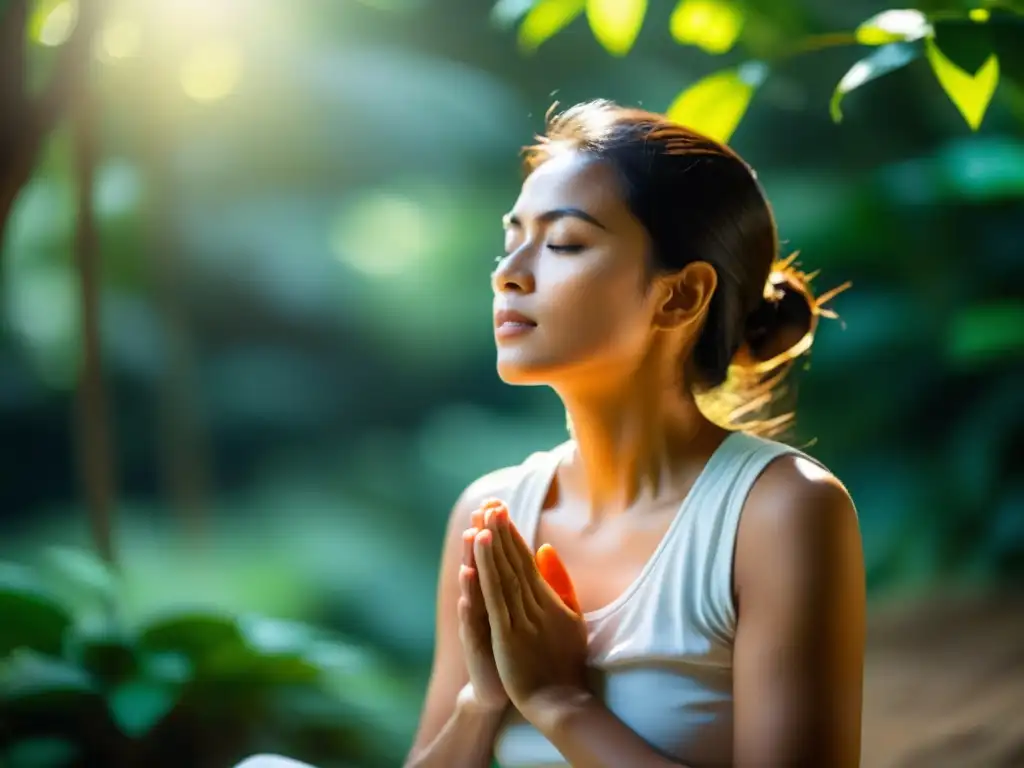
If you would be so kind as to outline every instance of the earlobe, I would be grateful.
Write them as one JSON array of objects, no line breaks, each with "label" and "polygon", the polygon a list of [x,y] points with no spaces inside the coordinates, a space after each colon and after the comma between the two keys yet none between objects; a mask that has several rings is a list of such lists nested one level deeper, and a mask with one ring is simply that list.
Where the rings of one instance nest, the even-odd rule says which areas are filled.
[{"label": "earlobe", "polygon": [[674,330],[699,322],[703,319],[717,284],[717,273],[714,267],[707,262],[699,261],[688,264],[679,272],[666,279],[655,320],[656,329],[667,331]]}]

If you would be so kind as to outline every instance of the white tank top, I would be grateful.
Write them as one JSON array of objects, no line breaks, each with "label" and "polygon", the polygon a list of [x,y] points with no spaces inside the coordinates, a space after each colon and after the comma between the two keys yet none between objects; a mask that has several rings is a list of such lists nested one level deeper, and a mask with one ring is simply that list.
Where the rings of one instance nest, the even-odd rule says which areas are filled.
[{"label": "white tank top", "polygon": [[[682,504],[659,545],[633,584],[612,603],[584,615],[589,628],[589,661],[595,690],[614,714],[655,749],[690,768],[732,766],[733,721],[732,652],[737,617],[732,591],[733,555],[740,514],[752,486],[769,463],[780,456],[799,453],[795,448],[735,431],[716,449]],[[507,499],[511,518],[534,548],[539,517],[554,476],[571,443],[533,455],[523,463],[524,474]],[[570,766],[553,745],[517,712],[511,708],[496,737],[493,754],[501,768],[558,768]]]}]

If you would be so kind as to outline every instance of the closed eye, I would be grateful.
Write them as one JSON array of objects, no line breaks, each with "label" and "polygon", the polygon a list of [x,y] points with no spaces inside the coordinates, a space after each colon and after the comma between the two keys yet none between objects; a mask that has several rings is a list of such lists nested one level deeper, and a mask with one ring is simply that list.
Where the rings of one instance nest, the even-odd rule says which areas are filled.
[{"label": "closed eye", "polygon": [[551,251],[558,253],[577,253],[583,250],[584,246],[575,244],[548,244],[547,248]]}]

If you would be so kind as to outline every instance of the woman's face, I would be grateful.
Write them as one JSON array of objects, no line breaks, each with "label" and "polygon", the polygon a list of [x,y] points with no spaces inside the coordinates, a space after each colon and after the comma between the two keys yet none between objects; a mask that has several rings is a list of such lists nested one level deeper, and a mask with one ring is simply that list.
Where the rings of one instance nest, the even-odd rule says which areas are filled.
[{"label": "woman's face", "polygon": [[651,343],[657,298],[645,286],[649,236],[627,207],[611,168],[578,152],[564,152],[543,163],[525,182],[520,195],[505,222],[505,254],[492,277],[498,373],[505,382],[516,384],[598,383],[599,377],[627,375],[639,366]]}]

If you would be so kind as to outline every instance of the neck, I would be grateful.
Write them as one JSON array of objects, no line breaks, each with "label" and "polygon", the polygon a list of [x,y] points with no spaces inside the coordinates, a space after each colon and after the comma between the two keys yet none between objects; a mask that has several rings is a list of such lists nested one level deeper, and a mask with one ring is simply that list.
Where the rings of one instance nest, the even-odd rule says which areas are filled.
[{"label": "neck", "polygon": [[671,484],[677,469],[712,431],[720,431],[702,415],[693,399],[678,386],[665,386],[661,378],[635,374],[622,386],[602,388],[560,389],[559,394],[568,413],[576,446],[576,456],[567,468],[568,484],[586,497],[593,516],[605,516],[623,512],[642,498],[655,498]]}]

